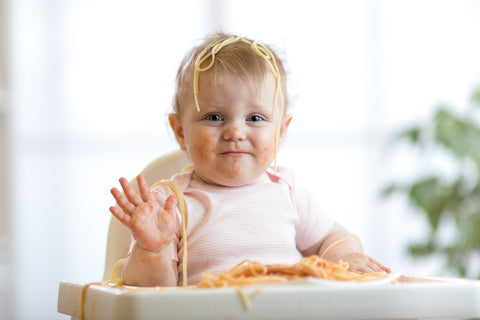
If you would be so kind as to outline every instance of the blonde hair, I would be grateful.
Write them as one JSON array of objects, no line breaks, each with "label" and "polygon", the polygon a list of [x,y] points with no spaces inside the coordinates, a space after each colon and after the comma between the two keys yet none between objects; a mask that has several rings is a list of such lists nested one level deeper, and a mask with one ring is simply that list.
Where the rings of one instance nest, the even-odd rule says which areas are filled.
[{"label": "blonde hair", "polygon": [[[197,94],[200,71],[207,72],[227,72],[244,80],[255,86],[261,85],[267,72],[278,72],[280,81],[279,86],[283,107],[282,109],[288,107],[288,101],[286,91],[286,73],[283,63],[275,52],[269,47],[256,41],[234,35],[222,33],[218,33],[205,38],[203,42],[189,51],[181,63],[177,72],[175,92],[173,104],[173,112],[180,116],[186,105],[195,104],[198,110]],[[264,57],[271,55],[271,59]]]}]

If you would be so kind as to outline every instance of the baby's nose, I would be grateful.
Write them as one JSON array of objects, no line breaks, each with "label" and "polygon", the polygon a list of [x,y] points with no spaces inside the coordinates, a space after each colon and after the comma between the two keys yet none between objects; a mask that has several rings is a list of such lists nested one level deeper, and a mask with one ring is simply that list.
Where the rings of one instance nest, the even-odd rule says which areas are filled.
[{"label": "baby's nose", "polygon": [[232,125],[227,125],[225,128],[224,135],[223,135],[225,140],[232,141],[238,141],[246,139],[246,132],[242,125],[236,124],[230,124]]}]

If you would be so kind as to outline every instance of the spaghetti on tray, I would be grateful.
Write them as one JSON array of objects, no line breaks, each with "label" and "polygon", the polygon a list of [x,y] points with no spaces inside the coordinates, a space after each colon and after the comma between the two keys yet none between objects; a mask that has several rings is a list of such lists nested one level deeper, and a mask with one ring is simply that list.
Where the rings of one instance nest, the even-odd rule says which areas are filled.
[{"label": "spaghetti on tray", "polygon": [[293,265],[282,264],[268,265],[263,265],[257,262],[246,260],[242,262],[230,270],[216,274],[206,273],[202,274],[202,281],[196,286],[199,288],[209,288],[238,286],[262,283],[276,283],[299,279],[303,277],[312,277],[329,280],[346,281],[371,281],[385,278],[388,275],[384,272],[356,273],[348,270],[349,264],[342,261],[335,263],[321,258],[316,255],[304,258],[299,262]]},{"label": "spaghetti on tray", "polygon": [[[242,286],[255,284],[270,283],[281,283],[299,279],[305,277],[311,277],[328,280],[366,282],[386,278],[388,275],[384,272],[356,273],[348,270],[349,266],[348,263],[341,261],[337,263],[326,260],[316,255],[304,258],[299,262],[292,265],[284,264],[264,265],[260,263],[247,260],[243,261],[228,271],[221,272],[217,274],[213,274],[206,272],[202,274],[202,280],[195,286],[182,287],[183,290],[195,289],[231,287],[236,289],[240,295],[243,306],[247,310],[251,308],[250,301],[241,288]],[[85,319],[84,311],[85,307],[86,293],[87,289],[92,285],[96,285],[115,288],[126,285],[124,281],[116,275],[116,269],[124,263],[126,259],[122,259],[117,265],[112,272],[112,280],[104,283],[100,282],[93,282],[85,285],[82,291],[79,306],[81,320]]]}]

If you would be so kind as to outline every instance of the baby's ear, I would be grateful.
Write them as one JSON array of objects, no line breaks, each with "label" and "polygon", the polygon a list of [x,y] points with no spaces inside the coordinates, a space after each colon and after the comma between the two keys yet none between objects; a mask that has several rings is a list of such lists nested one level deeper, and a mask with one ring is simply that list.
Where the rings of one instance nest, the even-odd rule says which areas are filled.
[{"label": "baby's ear", "polygon": [[283,119],[281,120],[279,136],[280,140],[282,140],[285,135],[290,124],[293,118],[291,115],[284,115]]},{"label": "baby's ear", "polygon": [[181,149],[181,150],[186,151],[186,147],[184,137],[183,125],[178,115],[174,113],[170,113],[168,119],[169,119],[169,123],[175,135],[177,141]]}]

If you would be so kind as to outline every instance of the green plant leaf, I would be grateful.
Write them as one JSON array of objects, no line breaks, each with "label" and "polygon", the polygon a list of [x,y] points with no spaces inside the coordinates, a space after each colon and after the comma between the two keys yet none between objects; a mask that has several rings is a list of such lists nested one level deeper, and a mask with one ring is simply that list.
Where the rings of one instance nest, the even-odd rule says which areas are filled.
[{"label": "green plant leaf", "polygon": [[453,245],[445,247],[441,250],[446,259],[446,267],[451,270],[455,272],[462,277],[466,276],[468,272],[468,263],[470,256],[468,252],[466,253],[457,246],[459,245]]},{"label": "green plant leaf", "polygon": [[470,99],[471,104],[474,106],[480,106],[480,85],[473,93]]},{"label": "green plant leaf", "polygon": [[450,193],[450,188],[436,177],[428,177],[412,185],[410,189],[409,196],[411,203],[424,211],[427,215],[431,227],[435,230],[438,226],[442,214],[445,206],[445,199]]},{"label": "green plant leaf", "polygon": [[[480,211],[478,211],[469,215],[465,216],[457,222],[459,234],[459,243],[461,243],[464,251],[471,250],[477,250],[480,254]],[[476,209],[480,210],[480,208]]]},{"label": "green plant leaf", "polygon": [[468,158],[473,160],[475,163],[480,164],[480,130],[476,124],[469,119],[464,119],[460,118],[443,108],[440,108],[435,115],[435,140],[455,156],[460,159]]},{"label": "green plant leaf", "polygon": [[406,140],[414,144],[418,143],[420,139],[421,133],[421,128],[417,127],[413,127],[403,131],[398,135],[398,139],[401,140]]},{"label": "green plant leaf", "polygon": [[382,189],[381,194],[381,196],[385,198],[391,196],[393,193],[398,192],[403,190],[405,188],[403,188],[397,184],[393,183]]},{"label": "green plant leaf", "polygon": [[416,243],[409,245],[408,250],[409,254],[414,257],[424,257],[429,255],[436,251],[436,249],[432,242],[428,242],[426,243]]}]

